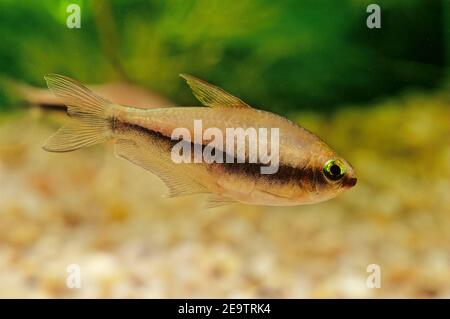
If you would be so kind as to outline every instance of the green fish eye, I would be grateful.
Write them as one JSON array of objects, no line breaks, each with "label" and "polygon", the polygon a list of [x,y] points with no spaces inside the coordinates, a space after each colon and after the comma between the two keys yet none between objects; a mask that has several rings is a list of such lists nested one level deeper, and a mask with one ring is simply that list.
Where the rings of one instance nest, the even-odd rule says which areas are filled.
[{"label": "green fish eye", "polygon": [[337,160],[331,160],[327,161],[323,169],[323,171],[326,177],[330,179],[335,181],[338,180],[344,176],[345,172],[345,167],[344,165],[341,161]]}]

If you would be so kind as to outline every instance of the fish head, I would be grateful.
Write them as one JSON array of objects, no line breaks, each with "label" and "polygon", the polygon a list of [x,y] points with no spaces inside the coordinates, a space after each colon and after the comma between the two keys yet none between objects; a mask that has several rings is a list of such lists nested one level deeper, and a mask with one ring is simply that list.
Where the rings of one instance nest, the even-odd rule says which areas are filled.
[{"label": "fish head", "polygon": [[321,202],[335,197],[344,191],[349,189],[356,185],[357,181],[357,177],[354,169],[350,163],[330,149],[320,152],[323,153],[310,161],[313,167],[313,191],[311,197],[311,202]]}]

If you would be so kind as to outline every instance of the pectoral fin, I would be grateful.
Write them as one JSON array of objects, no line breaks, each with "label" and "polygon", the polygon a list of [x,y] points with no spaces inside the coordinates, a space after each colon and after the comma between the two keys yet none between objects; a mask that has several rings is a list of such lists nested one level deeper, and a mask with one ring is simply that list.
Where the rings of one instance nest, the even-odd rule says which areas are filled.
[{"label": "pectoral fin", "polygon": [[196,98],[200,101],[203,105],[211,107],[226,107],[247,108],[251,108],[249,105],[238,98],[228,93],[222,89],[207,82],[190,75],[184,74],[179,75],[186,80]]}]

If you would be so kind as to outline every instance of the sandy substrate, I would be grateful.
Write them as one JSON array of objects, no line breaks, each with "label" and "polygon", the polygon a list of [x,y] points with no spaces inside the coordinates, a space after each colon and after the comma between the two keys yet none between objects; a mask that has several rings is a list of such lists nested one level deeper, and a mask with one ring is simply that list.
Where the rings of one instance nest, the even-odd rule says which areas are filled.
[{"label": "sandy substrate", "polygon": [[[334,200],[318,205],[281,208],[235,205],[206,211],[202,209],[203,197],[195,196],[173,199],[161,198],[166,189],[158,179],[142,169],[113,156],[112,144],[66,154],[45,153],[40,147],[47,136],[60,125],[61,116],[33,111],[3,116],[0,122],[0,297],[180,297],[450,297],[450,101],[438,95],[428,96],[415,95],[391,100],[364,110],[348,109],[328,117],[306,114],[298,117],[299,122],[323,138],[354,165],[359,178],[357,186]],[[366,283],[370,263],[381,266],[381,289],[369,289]],[[81,271],[81,289],[67,288],[67,266],[78,264]]]}]

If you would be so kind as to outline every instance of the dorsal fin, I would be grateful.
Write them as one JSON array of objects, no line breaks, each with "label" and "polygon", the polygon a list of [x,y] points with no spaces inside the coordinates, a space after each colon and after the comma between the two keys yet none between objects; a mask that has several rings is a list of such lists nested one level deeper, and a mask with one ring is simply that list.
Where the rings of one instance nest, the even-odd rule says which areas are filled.
[{"label": "dorsal fin", "polygon": [[226,107],[247,108],[251,108],[249,105],[238,98],[228,93],[222,89],[207,82],[190,75],[184,74],[179,75],[186,80],[192,91],[194,95],[203,105],[211,107]]}]

